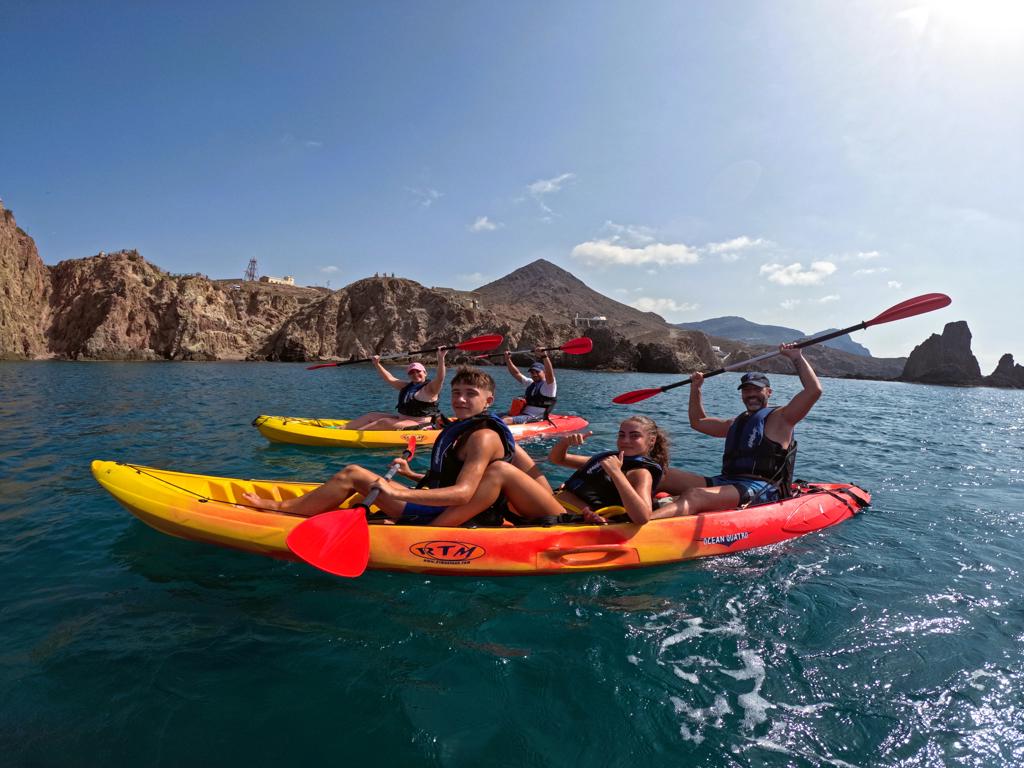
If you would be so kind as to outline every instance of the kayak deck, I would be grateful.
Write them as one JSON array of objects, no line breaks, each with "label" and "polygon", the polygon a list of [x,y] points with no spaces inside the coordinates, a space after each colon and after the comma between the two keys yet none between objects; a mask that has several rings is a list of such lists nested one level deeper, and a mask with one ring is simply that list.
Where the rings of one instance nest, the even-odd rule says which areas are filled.
[{"label": "kayak deck", "polygon": [[[379,520],[370,522],[370,568],[428,573],[494,575],[610,570],[657,565],[732,553],[773,544],[840,523],[870,503],[870,493],[850,484],[811,484],[784,501],[740,509],[652,521],[642,526],[624,522],[607,525],[573,524],[528,527],[458,528],[390,524]],[[251,480],[184,473],[108,461],[92,461],[92,471],[98,482],[138,519],[166,534],[284,559],[296,559],[285,544],[288,533],[306,518],[239,505],[242,493],[252,492],[264,498],[283,499],[298,497],[316,487],[316,483]]]},{"label": "kayak deck", "polygon": [[[389,449],[407,445],[410,438],[415,438],[418,445],[432,445],[441,431],[436,429],[388,430],[351,430],[346,428],[348,420],[259,415],[252,423],[264,437],[273,442],[311,446],[380,449]],[[548,420],[508,426],[517,441],[533,438],[582,430],[588,426],[588,421],[579,416],[565,415],[552,415]]]}]

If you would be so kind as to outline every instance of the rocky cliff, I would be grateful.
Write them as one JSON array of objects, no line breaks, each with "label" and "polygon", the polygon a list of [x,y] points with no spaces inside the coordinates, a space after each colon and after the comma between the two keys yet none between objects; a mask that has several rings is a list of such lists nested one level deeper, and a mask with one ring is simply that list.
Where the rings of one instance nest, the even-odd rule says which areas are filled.
[{"label": "rocky cliff", "polygon": [[0,359],[34,358],[46,356],[48,352],[45,330],[49,321],[50,276],[47,269],[39,256],[33,239],[17,226],[12,212],[5,209],[0,201],[0,296]]},{"label": "rocky cliff", "polygon": [[946,324],[941,335],[934,334],[913,350],[900,377],[903,381],[922,383],[950,385],[982,385],[981,369],[971,350],[972,335],[966,321],[957,321]]},{"label": "rocky cliff", "polygon": [[983,380],[986,385],[995,387],[1014,388],[1024,389],[1024,366],[1015,363],[1012,354],[1004,354],[1000,359],[994,372]]}]

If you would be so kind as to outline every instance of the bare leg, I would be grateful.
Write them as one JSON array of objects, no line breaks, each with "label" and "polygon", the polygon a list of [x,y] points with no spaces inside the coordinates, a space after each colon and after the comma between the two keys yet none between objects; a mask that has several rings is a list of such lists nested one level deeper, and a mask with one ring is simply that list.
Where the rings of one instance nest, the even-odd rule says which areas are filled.
[{"label": "bare leg", "polygon": [[697,514],[704,512],[717,511],[736,508],[740,503],[740,494],[732,484],[714,487],[691,488],[683,491],[675,501],[654,509],[652,519],[656,519]]},{"label": "bare leg", "polygon": [[505,462],[495,462],[488,466],[474,495],[466,504],[448,508],[431,523],[435,526],[459,526],[492,505],[503,492],[519,515],[528,518],[540,518],[560,514],[564,511],[552,494],[539,483],[520,470]]},{"label": "bare leg", "polygon": [[370,425],[381,419],[394,418],[393,414],[382,412],[372,412],[349,421],[345,426],[344,429],[361,430],[368,429]]},{"label": "bare leg", "polygon": [[253,493],[245,493],[241,495],[247,504],[262,509],[285,512],[296,515],[311,516],[337,508],[341,503],[355,492],[365,495],[370,487],[380,476],[358,465],[347,465],[329,480],[303,496],[279,501],[260,497]]},{"label": "bare leg", "polygon": [[691,488],[703,488],[707,485],[704,476],[691,472],[677,468],[669,467],[665,473],[657,489],[659,492],[663,491],[672,495],[678,495]]}]

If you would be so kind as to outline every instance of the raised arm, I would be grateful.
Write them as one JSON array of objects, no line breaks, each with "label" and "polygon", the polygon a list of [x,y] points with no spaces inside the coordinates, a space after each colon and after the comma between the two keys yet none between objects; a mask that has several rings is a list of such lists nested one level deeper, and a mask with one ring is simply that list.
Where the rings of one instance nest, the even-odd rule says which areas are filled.
[{"label": "raised arm", "polygon": [[553,386],[556,385],[555,371],[549,354],[541,349],[534,349],[533,353],[537,359],[542,359],[545,369],[546,381]]},{"label": "raised arm", "polygon": [[447,348],[443,346],[438,348],[436,369],[434,378],[423,388],[424,398],[418,398],[429,402],[436,401],[441,393],[446,375],[446,360]]},{"label": "raised arm", "polygon": [[815,373],[803,355],[801,350],[789,345],[781,345],[780,353],[791,360],[803,386],[802,390],[795,395],[785,406],[780,407],[778,411],[791,427],[804,418],[822,394],[822,387]]},{"label": "raised arm", "polygon": [[589,459],[584,456],[569,454],[567,453],[569,446],[575,446],[582,445],[586,438],[592,434],[591,431],[586,433],[574,433],[562,438],[554,445],[549,453],[548,460],[555,464],[573,469],[577,469],[584,466]]},{"label": "raised arm", "polygon": [[381,364],[379,355],[374,355],[371,360],[374,367],[379,376],[392,387],[399,390],[403,388],[407,382],[403,382],[394,376]]},{"label": "raised arm", "polygon": [[528,384],[532,381],[529,378],[522,374],[520,370],[513,364],[510,352],[506,350],[504,353],[504,359],[508,372],[518,381],[524,384]]},{"label": "raised arm", "polygon": [[725,438],[733,419],[726,420],[707,416],[703,405],[702,394],[703,374],[695,371],[692,375],[690,388],[688,412],[690,426],[697,431],[710,436]]}]

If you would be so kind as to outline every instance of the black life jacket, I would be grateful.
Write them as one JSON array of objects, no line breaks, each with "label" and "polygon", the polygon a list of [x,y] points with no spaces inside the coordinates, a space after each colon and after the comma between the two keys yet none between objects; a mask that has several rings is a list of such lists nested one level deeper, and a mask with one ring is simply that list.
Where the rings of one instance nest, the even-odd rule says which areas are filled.
[{"label": "black life jacket", "polygon": [[411,382],[403,387],[399,394],[398,403],[396,410],[399,414],[413,418],[431,417],[440,412],[437,402],[425,402],[414,397],[417,392],[429,383],[429,380],[421,383]]},{"label": "black life jacket", "polygon": [[[600,466],[600,461],[610,456],[617,455],[618,451],[607,451],[593,456],[564,483],[564,489],[572,493],[594,510],[609,506],[622,506],[622,500],[618,490],[614,483]],[[663,469],[659,464],[646,456],[628,456],[623,458],[622,469],[625,474],[634,469],[645,469],[652,474],[652,495],[656,491],[663,474]]]},{"label": "black life jacket", "polygon": [[504,452],[501,461],[511,461],[515,451],[515,443],[513,435],[501,418],[486,412],[463,420],[453,421],[444,427],[434,443],[431,455],[430,468],[424,477],[418,482],[417,487],[426,488],[448,487],[454,485],[465,462],[457,457],[456,450],[461,440],[478,429],[489,428],[497,432],[502,441]]},{"label": "black life jacket", "polygon": [[793,438],[788,449],[764,435],[767,417],[777,408],[765,407],[753,413],[745,412],[739,415],[730,426],[726,439],[721,474],[725,476],[749,475],[762,478],[779,487],[780,495],[788,497],[795,466],[797,441]]},{"label": "black life jacket", "polygon": [[541,394],[541,388],[547,381],[536,381],[529,384],[526,389],[524,397],[525,397],[526,405],[540,408],[549,409],[555,405],[557,398]]}]

